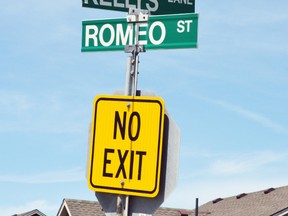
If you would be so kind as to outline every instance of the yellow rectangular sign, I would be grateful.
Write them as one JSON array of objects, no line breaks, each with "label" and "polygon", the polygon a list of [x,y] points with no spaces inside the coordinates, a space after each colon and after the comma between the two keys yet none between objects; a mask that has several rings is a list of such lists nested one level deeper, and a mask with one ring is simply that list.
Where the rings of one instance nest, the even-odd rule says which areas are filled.
[{"label": "yellow rectangular sign", "polygon": [[94,103],[90,142],[90,147],[88,173],[88,183],[89,187],[92,191],[147,197],[156,197],[159,191],[162,151],[164,120],[164,100],[158,97],[130,96],[108,96],[100,95],[95,98]]}]

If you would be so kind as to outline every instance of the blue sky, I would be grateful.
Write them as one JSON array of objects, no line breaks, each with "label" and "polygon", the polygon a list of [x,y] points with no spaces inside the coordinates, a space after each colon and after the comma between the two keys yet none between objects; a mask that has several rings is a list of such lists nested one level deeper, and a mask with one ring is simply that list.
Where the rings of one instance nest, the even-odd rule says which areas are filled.
[{"label": "blue sky", "polygon": [[[162,206],[194,209],[195,197],[199,198],[201,204],[218,197],[224,197],[288,184],[288,84],[288,4],[286,0],[270,1],[266,0],[240,1],[222,0],[218,1],[208,0],[196,2],[196,11],[199,15],[199,48],[193,49],[148,51],[140,55],[139,76],[139,89],[154,92],[165,100],[166,107],[181,130],[181,147],[178,186]],[[63,198],[95,200],[93,192],[89,190],[85,180],[88,131],[92,115],[92,101],[97,94],[110,94],[124,88],[127,54],[121,51],[113,52],[81,53],[81,20],[126,17],[125,13],[83,8],[80,1],[45,1],[27,0],[18,2],[8,1],[2,2],[0,10],[0,142],[0,216],[10,215],[37,208],[48,215],[56,215]]]}]

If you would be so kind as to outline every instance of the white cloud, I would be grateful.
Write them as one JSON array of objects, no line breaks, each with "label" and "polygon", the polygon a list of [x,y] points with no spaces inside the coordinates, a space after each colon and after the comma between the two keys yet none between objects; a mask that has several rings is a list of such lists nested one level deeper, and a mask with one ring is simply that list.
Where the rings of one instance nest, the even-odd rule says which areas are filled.
[{"label": "white cloud", "polygon": [[283,153],[277,153],[265,151],[263,152],[253,152],[255,153],[237,155],[237,156],[233,155],[226,158],[225,157],[220,159],[218,159],[210,165],[210,170],[212,174],[225,175],[230,175],[249,172],[260,169],[262,167],[273,163],[282,162],[287,156],[287,154]]},{"label": "white cloud", "polygon": [[197,163],[192,166],[186,167],[181,167],[179,179],[181,181],[191,181],[191,179],[206,178],[233,177],[237,176],[239,177],[244,176],[248,176],[253,175],[257,173],[260,175],[266,175],[270,173],[278,172],[274,169],[280,170],[286,167],[288,163],[287,157],[288,153],[287,151],[259,150],[258,151],[226,152],[219,153],[221,152],[197,151],[183,151],[186,153],[181,155],[184,156],[186,161],[190,161],[189,163]]},{"label": "white cloud", "polygon": [[[54,0],[48,1],[42,1],[42,2],[35,0],[28,0],[24,1],[15,3],[10,1],[2,2],[4,3],[1,8],[0,11],[4,13],[4,15],[8,15],[10,16],[15,15],[15,14],[19,16],[24,15],[27,17],[37,15],[41,15],[41,16],[45,15],[48,16],[55,17],[56,14],[61,12],[68,11],[73,7],[78,6],[75,2],[67,0],[58,1]],[[79,4],[79,8],[81,4],[82,3]],[[33,12],[34,13],[29,13],[29,12]]]},{"label": "white cloud", "polygon": [[13,112],[18,113],[16,112],[28,110],[32,106],[32,102],[28,95],[26,95],[20,92],[14,91],[10,91],[0,90],[0,111],[3,112]]},{"label": "white cloud", "polygon": [[240,106],[236,105],[220,100],[216,100],[200,96],[196,96],[199,98],[204,101],[217,105],[226,109],[234,112],[248,119],[260,124],[265,127],[270,128],[277,132],[284,133],[288,133],[288,128],[287,128],[280,124],[274,121],[267,117],[255,112],[245,109]]},{"label": "white cloud", "polygon": [[75,133],[83,132],[83,126],[81,125],[85,119],[83,116],[86,108],[81,104],[77,104],[77,107],[73,107],[76,109],[70,109],[67,100],[61,95],[52,94],[41,96],[41,97],[17,91],[12,91],[0,90],[0,117],[3,117],[0,123],[0,132],[31,132],[58,133],[77,132]]},{"label": "white cloud", "polygon": [[50,204],[46,201],[44,200],[36,200],[23,204],[24,205],[6,206],[1,206],[0,204],[0,211],[1,215],[6,216],[32,211],[32,210],[37,209],[43,213],[47,215],[55,215],[55,213],[59,208],[59,206],[58,205]]},{"label": "white cloud", "polygon": [[29,175],[0,175],[0,182],[23,183],[26,184],[51,184],[55,183],[76,182],[80,182],[85,180],[85,171],[81,168],[77,167],[71,169],[58,171],[48,172]]},{"label": "white cloud", "polygon": [[[287,2],[282,1],[272,2],[265,2],[265,4],[260,0],[255,0],[249,3],[249,7],[246,7],[245,10],[238,9],[244,7],[243,1],[231,1],[213,2],[213,1],[209,4],[203,6],[200,4],[201,7],[208,7],[204,10],[208,12],[203,19],[207,16],[211,22],[216,22],[230,25],[234,27],[238,27],[239,26],[243,27],[261,25],[266,26],[270,24],[275,24],[279,22],[285,23],[288,18],[286,11]],[[219,13],[219,10],[224,9],[229,8],[229,10],[224,13]],[[219,9],[215,10],[215,5]],[[269,16],[266,15],[269,14]]]}]

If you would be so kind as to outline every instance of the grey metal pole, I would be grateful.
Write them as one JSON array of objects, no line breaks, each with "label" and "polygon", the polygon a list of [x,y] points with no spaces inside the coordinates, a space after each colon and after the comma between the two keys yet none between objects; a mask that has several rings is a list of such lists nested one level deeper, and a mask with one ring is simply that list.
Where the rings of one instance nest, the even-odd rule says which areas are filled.
[{"label": "grey metal pole", "polygon": [[196,199],[196,203],[195,212],[195,216],[198,216],[198,201],[199,201],[197,197]]},{"label": "grey metal pole", "polygon": [[130,96],[135,96],[137,91],[138,77],[138,73],[139,55],[139,51],[142,52],[143,48],[137,45],[135,45],[128,48],[127,49],[128,51],[126,52],[131,52],[133,56],[129,56],[127,59],[126,78],[125,91],[125,95]]},{"label": "grey metal pole", "polygon": [[123,210],[122,204],[122,200],[120,195],[118,195],[117,198],[116,214],[116,216],[122,216],[122,208]]},{"label": "grey metal pole", "polygon": [[[137,91],[138,77],[139,52],[143,52],[145,51],[143,46],[139,46],[138,42],[139,30],[140,29],[136,29],[136,34],[135,32],[136,38],[136,44],[131,46],[126,46],[125,48],[125,52],[127,53],[131,53],[132,55],[127,58],[126,78],[125,91],[125,95],[128,96],[136,96]],[[129,214],[129,196],[124,196],[118,195],[117,200],[117,210],[116,215],[119,216],[128,216]],[[147,23],[148,19],[148,13],[143,14],[141,10],[137,9],[129,9],[129,14],[127,17],[127,21],[130,22],[134,22],[141,21],[145,20]],[[122,186],[124,186],[125,182],[121,182]]]},{"label": "grey metal pole", "polygon": [[[132,52],[132,56],[129,56],[127,59],[126,79],[125,94],[125,95],[130,96],[135,96],[137,91],[138,73],[139,55],[138,50],[138,46],[136,45],[133,50]],[[119,202],[122,202],[122,210],[121,215],[116,215],[119,216],[128,216],[129,214],[129,196],[125,196],[125,201],[123,196],[122,201],[120,195],[119,194]],[[125,204],[123,207],[123,203],[125,203]],[[118,203],[117,201],[117,205],[118,207]]]},{"label": "grey metal pole", "polygon": [[127,59],[126,77],[125,90],[125,95],[132,95],[132,86],[131,71],[131,66],[132,58],[130,55]]}]

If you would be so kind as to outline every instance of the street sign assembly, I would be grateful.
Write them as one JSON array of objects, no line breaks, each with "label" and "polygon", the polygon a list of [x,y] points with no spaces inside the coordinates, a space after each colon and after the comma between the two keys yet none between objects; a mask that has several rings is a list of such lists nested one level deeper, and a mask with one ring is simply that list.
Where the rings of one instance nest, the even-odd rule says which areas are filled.
[{"label": "street sign assembly", "polygon": [[114,19],[96,20],[82,21],[82,52],[93,51],[103,51],[124,50],[126,45],[144,45],[145,49],[164,49],[187,48],[197,48],[198,20],[198,14],[188,13],[190,14],[183,14],[155,16],[150,16],[148,22],[128,23],[126,19]]},{"label": "street sign assembly", "polygon": [[[167,110],[165,110],[164,136],[163,139],[163,149],[162,162],[159,194],[153,199],[144,197],[137,197],[131,196],[129,199],[129,209],[128,216],[139,216],[144,214],[147,216],[152,216],[155,212],[168,197],[175,188],[177,183],[178,177],[178,173],[180,142],[180,130],[179,128]],[[96,197],[104,211],[105,212],[116,212],[117,194],[111,194],[96,192]]]},{"label": "street sign assembly", "polygon": [[82,0],[82,7],[95,8],[111,10],[128,12],[129,8],[136,8],[144,10],[148,10],[152,15],[177,14],[180,13],[194,13],[195,11],[195,0],[104,0]]},{"label": "street sign assembly", "polygon": [[159,191],[163,139],[164,117],[164,102],[160,97],[116,96],[106,96],[102,95],[95,98],[94,102],[93,115],[91,130],[89,158],[88,173],[88,185],[90,189],[99,192],[129,195],[147,197],[156,197]]}]

